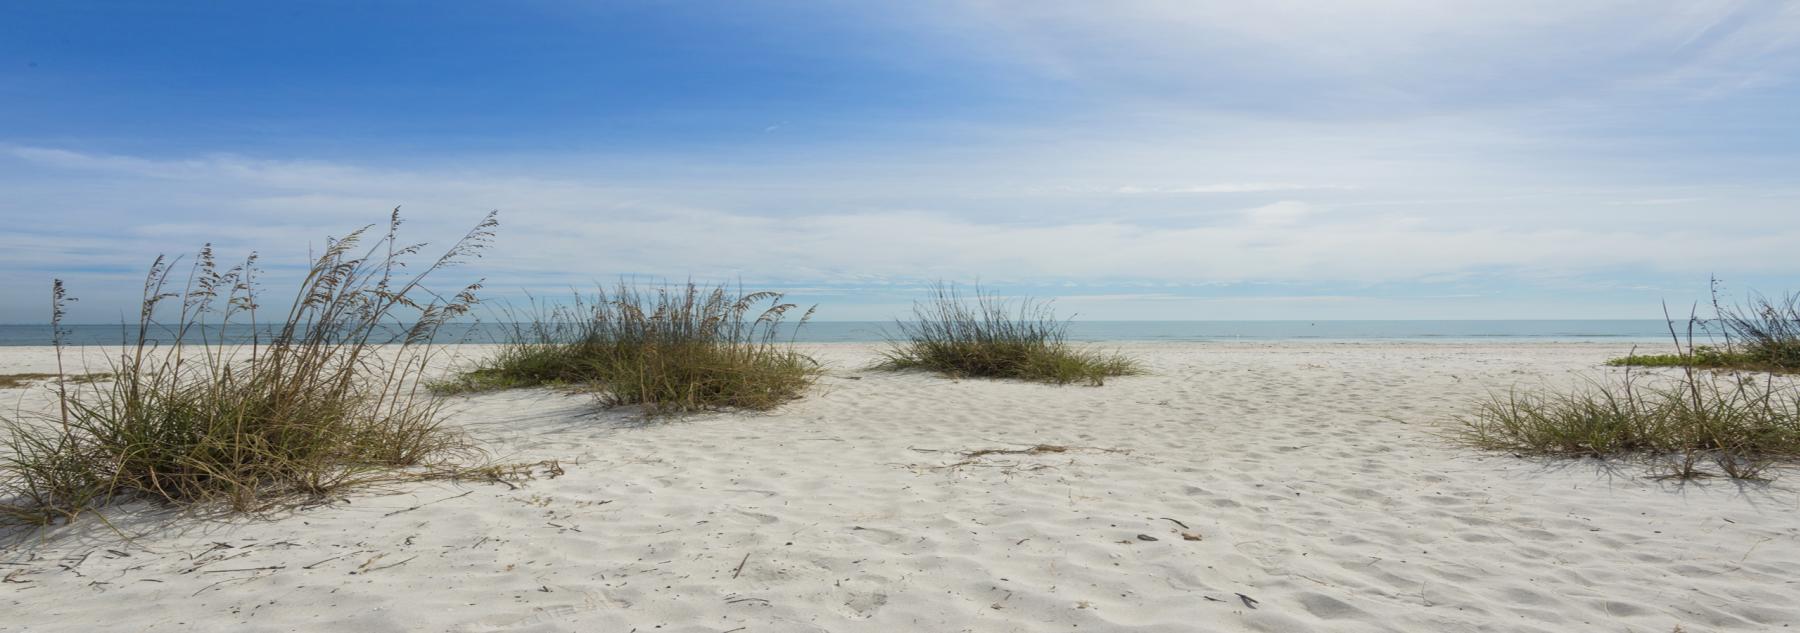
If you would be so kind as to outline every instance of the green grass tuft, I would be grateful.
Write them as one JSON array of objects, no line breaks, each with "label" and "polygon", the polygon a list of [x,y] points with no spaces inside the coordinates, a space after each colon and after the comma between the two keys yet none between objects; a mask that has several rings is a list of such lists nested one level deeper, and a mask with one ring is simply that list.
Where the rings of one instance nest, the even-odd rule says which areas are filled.
[{"label": "green grass tuft", "polygon": [[113,374],[106,372],[79,374],[74,374],[63,376],[53,373],[29,373],[0,374],[0,389],[25,387],[33,383],[55,381],[60,377],[65,384],[86,384],[111,379]]},{"label": "green grass tuft", "polygon": [[1800,371],[1800,367],[1792,367],[1767,363],[1766,357],[1742,351],[1722,349],[1710,346],[1695,346],[1689,351],[1671,354],[1632,355],[1608,360],[1606,365],[1618,367],[1690,367],[1704,369],[1723,369],[1773,372],[1777,373]]},{"label": "green grass tuft", "polygon": [[890,370],[930,370],[947,376],[1013,379],[1058,384],[1081,383],[1102,386],[1106,378],[1144,373],[1139,362],[1122,354],[1075,346],[1066,341],[1067,322],[1057,320],[1049,305],[1026,299],[1015,310],[1009,302],[977,289],[972,303],[951,286],[939,283],[930,300],[914,303],[914,321],[898,321],[899,337],[889,336],[889,343],[875,369]]},{"label": "green grass tuft", "polygon": [[1609,457],[1639,456],[1668,468],[1671,475],[1688,478],[1710,475],[1704,468],[1709,462],[1728,477],[1757,480],[1769,466],[1800,458],[1800,393],[1793,384],[1772,376],[1730,375],[1696,371],[1691,367],[1678,376],[1644,376],[1628,374],[1623,380],[1597,381],[1571,392],[1532,393],[1508,392],[1477,403],[1474,414],[1461,420],[1460,438],[1477,447],[1536,455]]},{"label": "green grass tuft", "polygon": [[[769,410],[802,396],[823,371],[817,363],[778,336],[793,304],[783,303],[780,293],[746,292],[722,286],[704,288],[692,283],[677,287],[646,288],[620,283],[610,295],[603,290],[591,299],[578,297],[572,305],[553,307],[534,304],[533,313],[523,320],[515,318],[515,331],[494,356],[455,378],[434,384],[432,388],[448,393],[547,385],[590,387],[605,406],[641,405],[652,415],[723,409]],[[794,327],[803,327],[813,313],[809,309]]]},{"label": "green grass tuft", "polygon": [[[1745,303],[1729,305],[1720,299],[1720,282],[1714,278],[1714,318],[1689,317],[1688,345],[1682,346],[1678,340],[1679,353],[1641,356],[1633,355],[1608,361],[1613,366],[1684,367],[1789,373],[1800,373],[1800,292],[1776,298],[1753,293]],[[1691,344],[1695,328],[1702,328],[1723,339],[1723,347]]]},{"label": "green grass tuft", "polygon": [[[119,499],[146,499],[185,507],[216,503],[231,511],[252,512],[302,505],[355,487],[451,475],[480,465],[482,452],[442,423],[440,405],[416,389],[432,351],[431,337],[445,321],[468,310],[478,285],[467,286],[444,301],[425,301],[420,295],[439,296],[420,285],[427,275],[479,253],[497,225],[491,215],[422,272],[402,276],[402,265],[419,247],[397,242],[398,210],[384,233],[362,248],[367,228],[330,242],[312,264],[272,337],[239,346],[212,338],[234,321],[258,322],[255,256],[226,271],[216,267],[210,247],[201,250],[186,281],[172,279],[173,264],[159,257],[147,276],[136,335],[110,369],[113,381],[98,383],[58,380],[58,410],[45,416],[6,420],[0,435],[0,518],[38,523],[71,518]],[[53,287],[52,322],[60,325],[67,299],[60,280]]]},{"label": "green grass tuft", "polygon": [[1542,455],[1646,458],[1668,469],[1671,476],[1690,478],[1712,475],[1705,467],[1709,463],[1724,475],[1738,479],[1759,479],[1768,468],[1800,460],[1800,387],[1779,373],[1800,369],[1800,357],[1789,355],[1800,339],[1800,294],[1781,302],[1755,297],[1748,308],[1722,305],[1717,299],[1718,281],[1714,279],[1717,332],[1726,335],[1725,347],[1695,345],[1695,332],[1708,327],[1709,321],[1690,315],[1684,342],[1675,319],[1667,319],[1676,354],[1633,355],[1608,361],[1610,366],[1680,368],[1681,372],[1626,373],[1622,379],[1591,382],[1585,389],[1557,393],[1510,393],[1478,402],[1474,414],[1462,419],[1461,438],[1478,447]]}]

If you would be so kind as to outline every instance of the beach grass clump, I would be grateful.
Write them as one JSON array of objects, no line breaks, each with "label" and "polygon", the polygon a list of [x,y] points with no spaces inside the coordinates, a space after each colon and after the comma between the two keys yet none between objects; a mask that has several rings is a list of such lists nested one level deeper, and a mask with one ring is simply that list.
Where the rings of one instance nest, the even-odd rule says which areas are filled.
[{"label": "beach grass clump", "polygon": [[1478,402],[1474,414],[1462,419],[1461,438],[1478,447],[1534,455],[1611,458],[1640,457],[1668,470],[1668,474],[1686,479],[1710,475],[1709,464],[1723,474],[1736,479],[1759,479],[1769,466],[1800,459],[1800,392],[1791,381],[1768,374],[1703,372],[1687,365],[1679,375],[1627,373],[1623,379],[1597,380],[1580,389],[1564,392],[1510,392]]},{"label": "beach grass clump", "polygon": [[[435,385],[440,390],[454,392],[543,385],[562,385],[591,389],[605,406],[637,405],[655,415],[726,409],[766,411],[801,397],[823,372],[817,361],[793,348],[793,335],[782,336],[791,312],[798,307],[776,292],[748,292],[724,285],[705,287],[692,282],[678,286],[646,286],[621,282],[611,291],[601,290],[591,297],[578,297],[570,304],[552,307],[536,303],[527,321],[516,322],[512,333],[493,356],[458,377]],[[809,321],[816,306],[791,323],[795,333]]]},{"label": "beach grass clump", "polygon": [[[0,518],[41,523],[73,517],[117,500],[142,499],[194,508],[207,504],[239,512],[261,512],[307,504],[356,487],[452,475],[481,465],[482,451],[444,423],[440,404],[421,390],[420,378],[433,353],[432,339],[442,324],[470,310],[479,283],[440,296],[421,285],[429,275],[480,253],[497,226],[492,214],[436,259],[409,275],[402,268],[424,245],[399,242],[397,209],[383,234],[370,235],[370,226],[328,243],[306,271],[289,307],[273,323],[261,323],[256,256],[222,271],[209,246],[201,250],[185,280],[174,278],[174,262],[158,257],[147,276],[136,327],[110,366],[111,381],[80,385],[69,379],[56,382],[56,412],[6,421],[0,436]],[[226,327],[241,323],[266,334],[243,341],[225,336]],[[67,298],[59,280],[53,292],[53,321],[60,327]]]},{"label": "beach grass clump", "polygon": [[81,384],[90,383],[110,379],[112,374],[105,372],[63,375],[53,373],[27,372],[12,374],[0,374],[0,389],[25,387],[35,383],[42,383],[60,379],[66,383]]},{"label": "beach grass clump", "polygon": [[1106,378],[1143,373],[1139,362],[1120,353],[1081,347],[1067,342],[1067,322],[1057,318],[1050,304],[1026,298],[1015,305],[1002,297],[976,289],[972,300],[962,295],[953,285],[935,284],[929,299],[915,302],[912,321],[897,321],[898,336],[891,335],[876,369],[895,370],[922,369],[954,377],[1002,378],[1058,384],[1081,383],[1102,386]]},{"label": "beach grass clump", "polygon": [[[1742,304],[1726,304],[1718,298],[1718,283],[1715,279],[1713,307],[1716,315],[1710,320],[1693,317],[1689,319],[1689,343],[1675,354],[1632,355],[1607,361],[1612,366],[1686,367],[1794,373],[1800,371],[1800,292],[1774,297],[1754,293]],[[1710,330],[1721,339],[1720,345],[1692,345],[1694,328]]]},{"label": "beach grass clump", "polygon": [[1734,351],[1741,354],[1752,364],[1784,371],[1800,371],[1800,293],[1791,293],[1781,297],[1770,297],[1754,293],[1743,305],[1725,306],[1720,310],[1719,320],[1729,334],[1727,341]]},{"label": "beach grass clump", "polygon": [[1626,356],[1608,360],[1606,365],[1618,367],[1692,367],[1704,369],[1741,369],[1762,368],[1759,360],[1747,353],[1711,346],[1699,345],[1677,353],[1639,355],[1635,353]]}]

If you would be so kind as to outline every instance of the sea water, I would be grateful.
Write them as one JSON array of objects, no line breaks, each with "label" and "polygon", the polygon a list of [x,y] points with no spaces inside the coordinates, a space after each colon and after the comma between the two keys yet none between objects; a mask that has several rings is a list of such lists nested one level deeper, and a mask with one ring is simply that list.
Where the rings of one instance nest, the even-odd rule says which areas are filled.
[{"label": "sea water", "polygon": [[[1668,323],[1657,320],[1323,320],[1315,321],[1070,321],[1067,338],[1077,341],[1272,341],[1295,340],[1337,341],[1419,340],[1424,341],[1603,341],[1653,344],[1671,342]],[[801,342],[880,342],[899,331],[893,322],[816,321],[795,331],[790,323],[778,335],[780,339]],[[136,340],[136,324],[128,328],[117,325],[63,325],[63,340],[70,345],[117,344]],[[503,341],[515,330],[511,323],[448,324],[435,339],[441,343],[491,343]],[[0,325],[0,346],[35,346],[52,344],[54,332],[49,325]],[[211,329],[206,332],[208,339],[235,343],[269,339],[270,329],[233,325],[223,330]],[[164,344],[174,338],[173,332],[154,329],[147,338]],[[1686,324],[1678,324],[1682,337],[1686,337]],[[392,330],[396,336],[403,328],[397,325]]]}]

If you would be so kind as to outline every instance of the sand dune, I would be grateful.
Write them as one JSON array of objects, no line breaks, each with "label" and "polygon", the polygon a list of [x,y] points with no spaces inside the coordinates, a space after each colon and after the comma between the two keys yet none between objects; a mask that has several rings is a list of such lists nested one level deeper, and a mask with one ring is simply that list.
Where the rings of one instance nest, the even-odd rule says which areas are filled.
[{"label": "sand dune", "polygon": [[[1584,344],[1126,344],[1153,372],[1095,389],[861,372],[873,350],[861,345],[813,346],[834,369],[812,396],[771,415],[718,414],[645,424],[622,411],[598,412],[585,397],[531,389],[457,399],[454,417],[512,461],[557,460],[563,468],[515,489],[501,484],[423,485],[266,520],[191,521],[125,508],[109,516],[130,541],[95,520],[12,538],[0,552],[0,631],[609,631],[626,632],[983,631],[1673,631],[1763,631],[1800,623],[1800,495],[1792,475],[1764,486],[1659,481],[1627,465],[1522,459],[1459,448],[1437,436],[1472,397],[1516,384],[1569,384],[1624,348]],[[0,371],[42,371],[51,361],[42,348],[0,348]],[[5,402],[30,409],[43,394],[8,389]]]}]

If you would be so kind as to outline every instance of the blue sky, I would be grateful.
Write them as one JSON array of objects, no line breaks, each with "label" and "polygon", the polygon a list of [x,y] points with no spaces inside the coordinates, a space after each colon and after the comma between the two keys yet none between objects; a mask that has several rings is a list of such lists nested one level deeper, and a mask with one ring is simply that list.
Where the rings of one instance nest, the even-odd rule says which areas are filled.
[{"label": "blue sky", "polygon": [[482,275],[497,299],[620,277],[727,280],[788,290],[835,321],[894,317],[926,281],[979,279],[1000,292],[1056,297],[1065,310],[1096,319],[1655,318],[1664,299],[1684,306],[1717,274],[1735,291],[1800,289],[1800,6],[1777,2],[1383,2],[814,2],[6,3],[0,13],[0,322],[43,322],[50,278],[64,277],[79,298],[74,320],[107,323],[132,306],[141,272],[155,254],[190,252],[209,240],[225,253],[259,251],[271,267],[270,292],[310,247],[403,205],[415,237],[444,241],[496,208],[503,224],[497,249],[444,284]]}]

